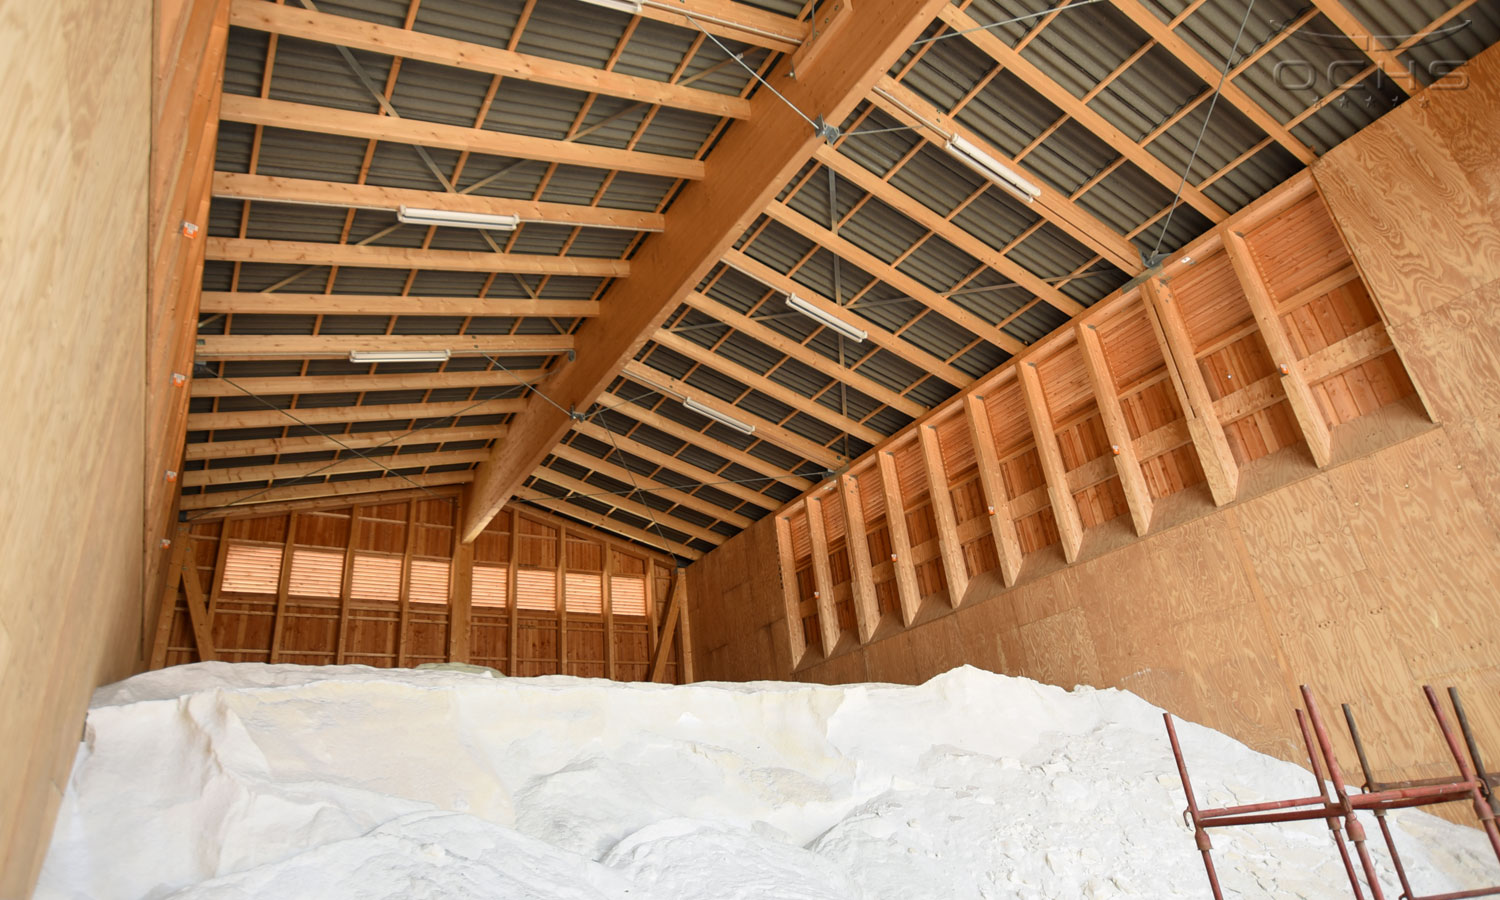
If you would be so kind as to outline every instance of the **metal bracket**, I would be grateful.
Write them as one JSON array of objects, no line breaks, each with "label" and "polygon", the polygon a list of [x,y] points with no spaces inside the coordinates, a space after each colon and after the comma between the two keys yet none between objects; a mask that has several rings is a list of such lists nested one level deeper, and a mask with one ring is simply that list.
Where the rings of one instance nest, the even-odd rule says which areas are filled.
[{"label": "metal bracket", "polygon": [[814,121],[815,134],[819,137],[823,138],[828,144],[832,145],[840,137],[841,133],[840,129],[836,126],[829,124],[822,116],[818,116]]}]

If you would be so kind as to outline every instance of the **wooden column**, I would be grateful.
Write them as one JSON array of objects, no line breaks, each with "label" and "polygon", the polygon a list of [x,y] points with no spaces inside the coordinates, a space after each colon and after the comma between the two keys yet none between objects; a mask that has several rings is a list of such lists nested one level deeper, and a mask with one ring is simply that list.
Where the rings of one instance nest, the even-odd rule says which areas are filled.
[{"label": "wooden column", "polygon": [[919,443],[923,455],[929,490],[929,498],[935,521],[942,563],[949,590],[950,604],[956,609],[961,603],[969,582],[969,576],[957,530],[956,518],[946,472],[942,460],[938,434],[934,425],[919,426]]},{"label": "wooden column", "polygon": [[831,656],[839,640],[841,631],[834,604],[826,526],[821,499],[809,497],[804,504],[811,542],[811,558],[814,577],[814,597],[818,613],[822,650],[825,657]]},{"label": "wooden column", "polygon": [[461,504],[455,504],[453,537],[452,541],[447,656],[449,662],[468,663],[471,657],[471,624],[474,544],[460,541],[459,534],[462,517]]},{"label": "wooden column", "polygon": [[1141,284],[1145,308],[1152,323],[1198,457],[1215,504],[1220,507],[1233,501],[1237,495],[1239,471],[1196,359],[1195,351],[1179,310],[1173,301],[1172,292],[1160,279],[1151,278]]},{"label": "wooden column", "polygon": [[660,682],[665,673],[666,665],[671,655],[677,626],[686,592],[686,583],[685,570],[678,568],[674,574],[669,602],[663,618],[662,630],[649,666],[649,681]]},{"label": "wooden column", "polygon": [[222,585],[229,542],[226,536],[229,524],[227,520],[220,523],[219,538],[216,553],[216,564],[208,598],[208,612],[210,628],[213,622],[222,590]]},{"label": "wooden column", "polygon": [[1007,587],[1014,585],[1019,576],[1023,560],[1018,533],[1010,510],[1009,499],[999,462],[988,412],[984,405],[984,396],[972,392],[964,399],[981,485],[986,498],[991,534],[996,550],[1003,581]]},{"label": "wooden column", "polygon": [[568,662],[567,639],[567,617],[565,584],[566,578],[566,528],[557,527],[557,544],[555,560],[555,588],[557,627],[558,675],[566,675]]},{"label": "wooden column", "polygon": [[893,455],[890,451],[881,451],[876,454],[877,465],[884,494],[888,529],[892,550],[892,559],[898,591],[898,598],[904,625],[910,625],[916,616],[921,600],[919,587],[916,577],[911,544],[906,523],[901,493]]},{"label": "wooden column", "polygon": [[785,515],[776,515],[775,522],[777,540],[778,562],[782,584],[792,662],[794,668],[806,653],[806,644],[800,612],[800,598],[798,594],[794,553],[789,520]]},{"label": "wooden column", "polygon": [[1116,468],[1124,495],[1129,506],[1136,533],[1143,536],[1148,532],[1154,509],[1154,503],[1151,497],[1118,395],[1097,331],[1094,326],[1079,324],[1075,329],[1077,340],[1094,393],[1101,418],[1113,450]]},{"label": "wooden column", "polygon": [[617,655],[612,604],[612,581],[614,566],[614,548],[606,542],[602,545],[603,561],[601,579],[601,597],[604,633],[605,676],[611,680],[617,680]]},{"label": "wooden column", "polygon": [[510,517],[509,553],[507,573],[508,625],[507,634],[507,675],[514,677],[519,676],[518,649],[519,613],[517,599],[519,556],[519,541],[521,517],[518,511],[512,506]]},{"label": "wooden column", "polygon": [[411,564],[415,543],[416,521],[416,501],[411,499],[408,503],[408,514],[405,547],[401,569],[399,587],[399,608],[396,635],[396,649],[395,666],[399,668],[405,667],[405,657],[410,614],[410,594]]},{"label": "wooden column", "polygon": [[684,595],[679,614],[680,618],[679,628],[681,652],[679,684],[690,684],[695,681],[692,636],[689,611],[690,607],[690,597],[686,583],[686,572],[684,569]]},{"label": "wooden column", "polygon": [[284,544],[278,581],[277,597],[271,647],[269,653],[268,662],[275,665],[279,660],[280,650],[284,636],[284,630],[289,591],[289,583],[298,518],[298,513],[292,512],[288,514],[287,535]]},{"label": "wooden column", "polygon": [[165,667],[171,631],[175,615],[183,561],[189,544],[186,528],[179,528],[173,536],[168,564],[163,581],[164,587],[160,600],[149,668],[155,670]]},{"label": "wooden column", "polygon": [[879,609],[875,592],[865,519],[857,477],[846,471],[839,479],[839,491],[844,506],[847,550],[849,556],[851,577],[850,583],[859,639],[861,643],[869,641],[879,623]]},{"label": "wooden column", "polygon": [[184,592],[184,597],[200,661],[213,661],[217,658],[214,648],[206,598],[202,589],[193,545],[190,542],[185,551],[181,566],[181,579]]},{"label": "wooden column", "polygon": [[345,664],[346,658],[351,608],[352,588],[352,581],[360,518],[360,506],[353,505],[350,512],[349,538],[346,549],[341,581],[339,615],[337,626],[337,639],[335,655],[335,664],[340,665]]},{"label": "wooden column", "polygon": [[1281,385],[1316,465],[1323,468],[1330,462],[1332,454],[1331,431],[1303,374],[1298,360],[1285,333],[1271,297],[1243,235],[1226,229],[1223,239],[1224,247],[1246,297],[1271,360],[1281,374]]},{"label": "wooden column", "polygon": [[1070,563],[1075,561],[1081,548],[1083,527],[1076,503],[1069,487],[1052,420],[1034,363],[1020,363],[1016,368],[1044,475],[1061,542],[1065,560]]}]

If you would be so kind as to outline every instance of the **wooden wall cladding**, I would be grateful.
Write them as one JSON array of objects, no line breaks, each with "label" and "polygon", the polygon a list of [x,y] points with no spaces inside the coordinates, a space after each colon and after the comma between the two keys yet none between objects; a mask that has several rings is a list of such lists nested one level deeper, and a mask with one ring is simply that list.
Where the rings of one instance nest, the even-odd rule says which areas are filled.
[{"label": "wooden wall cladding", "polygon": [[[919,682],[962,662],[1062,685],[1118,686],[1269,752],[1295,760],[1293,709],[1298,683],[1312,684],[1326,703],[1353,703],[1384,778],[1438,775],[1446,753],[1425,712],[1421,684],[1460,688],[1483,747],[1500,741],[1500,621],[1492,614],[1500,579],[1500,282],[1500,49],[1490,49],[1466,68],[1467,90],[1427,91],[1325,156],[1313,169],[1319,194],[1303,193],[1267,220],[1242,227],[1244,243],[1319,415],[1336,439],[1331,464],[1318,469],[1307,460],[1307,429],[1292,408],[1247,297],[1207,252],[1188,276],[1168,280],[1166,305],[1178,305],[1190,351],[1173,358],[1155,338],[1157,309],[1130,305],[1097,324],[1114,388],[1152,498],[1165,501],[1144,538],[1122,533],[1120,525],[1088,525],[1094,546],[1068,567],[1022,532],[1026,571],[1008,590],[998,572],[982,574],[954,613],[921,620],[828,659],[808,651],[800,666],[777,640],[779,601],[752,578],[775,529],[744,533],[688,570],[693,583],[719,587],[740,582],[733,617],[719,615],[698,597],[703,673],[708,678]],[[1002,390],[990,389],[980,407],[992,412],[1007,501],[1018,522],[1043,476],[1018,481],[1014,456],[1028,440]],[[1234,500],[1214,507],[1194,436],[1210,411],[1224,426],[1232,464],[1244,468]],[[1344,766],[1357,771],[1351,748],[1338,738]],[[1203,398],[1186,384],[1194,372],[1202,379]]]},{"label": "wooden wall cladding", "polygon": [[[598,532],[532,511],[503,510],[476,540],[463,564],[473,567],[466,581],[455,561],[454,498],[445,497],[341,508],[320,508],[195,523],[188,527],[193,566],[206,595],[213,657],[222,661],[396,667],[451,661],[471,662],[521,676],[562,674],[628,680],[646,679],[672,579],[671,561]],[[174,590],[164,664],[181,664],[201,659],[184,595]],[[666,668],[668,681],[678,677],[683,643],[678,637]]]}]

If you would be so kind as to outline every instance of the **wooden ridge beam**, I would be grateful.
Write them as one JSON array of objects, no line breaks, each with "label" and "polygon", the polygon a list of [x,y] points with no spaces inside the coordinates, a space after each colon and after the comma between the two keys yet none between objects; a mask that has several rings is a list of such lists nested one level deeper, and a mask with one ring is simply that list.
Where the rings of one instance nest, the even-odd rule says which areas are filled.
[{"label": "wooden ridge beam", "polygon": [[191,382],[191,397],[237,397],[249,394],[262,397],[325,393],[397,391],[500,387],[540,381],[547,373],[540,369],[526,369],[507,372],[498,370],[449,372],[334,375],[263,376],[238,378],[195,377]]},{"label": "wooden ridge beam", "polygon": [[[945,6],[939,13],[940,18],[955,31],[969,31],[964,38],[991,57],[1112,148],[1153,178],[1174,195],[1182,179],[1180,175],[1126,135],[1093,109],[992,33],[980,30],[981,24],[955,6]],[[1189,183],[1183,190],[1183,200],[1215,223],[1227,218],[1228,212]]]},{"label": "wooden ridge beam", "polygon": [[921,602],[921,594],[915,571],[915,560],[906,521],[894,456],[888,449],[876,453],[877,472],[884,498],[888,533],[892,551],[891,556],[903,626],[908,626],[914,621]]},{"label": "wooden ridge beam", "polygon": [[705,164],[699,160],[661,155],[461,126],[235,94],[224,94],[220,110],[221,120],[261,126],[473,153],[635,173],[671,179],[702,179],[705,173]]},{"label": "wooden ridge beam", "polygon": [[1154,504],[1129,429],[1098,333],[1093,325],[1078,324],[1075,329],[1078,344],[1106,433],[1111,443],[1115,466],[1137,535],[1145,535],[1149,529],[1154,510]]},{"label": "wooden ridge beam", "polygon": [[644,363],[633,360],[625,365],[621,374],[648,387],[665,389],[667,393],[686,400],[690,399],[741,420],[749,420],[755,427],[754,437],[772,444],[814,463],[830,468],[835,468],[846,459],[842,454],[789,430],[777,422],[763,418],[716,396],[704,392]]},{"label": "wooden ridge beam", "polygon": [[431,420],[463,415],[489,415],[515,413],[523,407],[524,400],[508,398],[498,398],[474,405],[479,401],[453,401],[430,403],[380,404],[375,405],[278,409],[257,409],[236,411],[193,413],[188,416],[187,429],[193,431],[273,427],[296,427],[301,424],[316,425],[376,421]]},{"label": "wooden ridge beam", "polygon": [[1071,563],[1077,559],[1082,544],[1083,528],[1079,512],[1068,482],[1068,473],[1063,464],[1053,423],[1034,362],[1022,362],[1016,369],[1047,487],[1066,562]]},{"label": "wooden ridge beam", "polygon": [[[368,478],[264,488],[182,495],[180,507],[185,510],[230,510],[237,515],[240,510],[258,510],[264,504],[337,496],[341,497],[366,493],[383,493],[415,486],[419,488],[468,483],[473,479],[473,471],[449,472],[421,474],[402,477],[389,476],[382,472]],[[223,518],[222,514],[210,518]]]},{"label": "wooden ridge beam", "polygon": [[[658,231],[664,227],[665,219],[661,214],[578,204],[536,201],[451,192],[408,189],[368,184],[321,181],[312,179],[217,171],[213,173],[212,195],[219,198],[372,210],[389,210],[394,214],[401,205],[458,212],[517,216],[524,222],[540,222],[615,229]],[[248,0],[255,6],[290,10],[294,7],[266,3],[262,0]]]},{"label": "wooden ridge beam", "polygon": [[616,435],[591,421],[575,422],[573,431],[612,448],[618,447],[619,451],[663,467],[678,474],[695,478],[713,490],[725,493],[764,509],[768,509],[777,504],[774,500],[742,484],[729,483],[725,475],[698,466],[684,459],[676,457],[626,436]]},{"label": "wooden ridge beam", "polygon": [[361,471],[371,471],[385,468],[397,470],[442,465],[479,462],[487,455],[486,449],[447,451],[372,456],[368,459],[355,455],[335,460],[319,460],[255,466],[227,466],[187,471],[182,474],[183,487],[199,487],[211,484],[223,484],[250,483],[313,476],[322,477]]},{"label": "wooden ridge beam", "polygon": [[626,398],[610,392],[605,392],[598,397],[598,402],[610,406],[613,410],[642,424],[699,448],[704,449],[731,462],[801,490],[809,489],[815,483],[808,478],[778,469],[774,464],[732,446],[712,441],[705,435],[661,414],[631,402]]},{"label": "wooden ridge beam", "polygon": [[839,380],[880,402],[915,418],[926,412],[927,408],[852,368],[840,366],[836,375],[829,369],[838,364],[807,346],[774,330],[766,325],[729,307],[695,291],[688,294],[684,301],[686,305],[715,319],[769,347],[804,364]]},{"label": "wooden ridge beam", "polygon": [[918,441],[922,454],[943,569],[948,588],[950,605],[955,608],[960,607],[969,582],[969,578],[962,545],[958,537],[956,517],[935,425],[925,422],[918,427]]},{"label": "wooden ridge beam", "polygon": [[987,506],[987,516],[1004,584],[1007,588],[1015,584],[1020,574],[1023,558],[1019,537],[999,461],[991,423],[982,394],[974,392],[965,396],[965,414],[968,421],[971,440],[975,450],[977,467]]},{"label": "wooden ridge beam", "polygon": [[[1114,6],[1145,32],[1164,49],[1196,74],[1212,90],[1220,84],[1222,63],[1211,62],[1192,48],[1168,24],[1163,22],[1139,0],[1111,0]],[[1304,164],[1310,164],[1318,157],[1311,148],[1291,134],[1289,129],[1263,107],[1252,99],[1231,79],[1224,78],[1222,86],[1221,98],[1270,136],[1294,157]],[[1321,7],[1324,2],[1314,1]]]},{"label": "wooden ridge beam", "polygon": [[313,452],[333,452],[348,447],[363,449],[379,446],[398,446],[434,444],[462,441],[498,439],[504,436],[507,430],[505,426],[490,425],[474,427],[435,427],[408,433],[406,429],[329,435],[313,435],[293,437],[201,442],[187,444],[186,460],[239,458]]},{"label": "wooden ridge beam", "polygon": [[857,476],[846,471],[839,478],[839,495],[843,504],[846,535],[846,549],[849,559],[851,576],[850,586],[859,640],[863,643],[870,641],[879,624],[880,614],[874,584],[866,524]]},{"label": "wooden ridge beam", "polygon": [[571,445],[560,443],[553,451],[553,456],[634,487],[639,484],[641,493],[653,494],[704,515],[733,525],[741,529],[749,527],[754,522],[747,517],[715,505],[684,490],[678,489],[638,473],[634,473],[615,463],[601,459]]},{"label": "wooden ridge beam", "polygon": [[232,335],[207,335],[199,338],[196,356],[201,360],[247,360],[280,358],[303,359],[348,357],[350,351],[450,351],[454,355],[542,355],[563,354],[574,347],[573,335],[347,335],[333,334],[311,335],[270,335],[236,334]]},{"label": "wooden ridge beam", "polygon": [[657,522],[663,527],[715,545],[723,543],[727,536],[676,517],[621,494],[607,493],[605,489],[565,474],[557,470],[543,466],[533,473],[532,478],[568,490],[568,497],[556,498],[566,503],[574,494],[586,497],[595,503],[612,507],[648,522]]},{"label": "wooden ridge beam", "polygon": [[814,583],[813,597],[817,612],[822,653],[825,658],[831,657],[837,647],[842,632],[834,602],[825,513],[822,499],[816,495],[806,498],[805,505],[811,549],[811,561]]},{"label": "wooden ridge beam", "polygon": [[[729,249],[723,255],[723,262],[730,267],[754,279],[769,288],[788,294],[794,293],[825,312],[838,316],[845,316],[858,310],[857,303],[851,310],[838,305],[788,276],[736,249]],[[973,379],[943,359],[931,354],[905,339],[872,322],[867,330],[869,341],[909,363],[959,387],[969,384]]]},{"label": "wooden ridge beam", "polygon": [[1316,465],[1321,468],[1329,464],[1332,456],[1331,431],[1300,367],[1250,247],[1238,231],[1225,231],[1223,239],[1225,249],[1253,314],[1272,364],[1280,371],[1282,388]]},{"label": "wooden ridge beam", "polygon": [[683,558],[695,560],[702,557],[702,553],[686,545],[665,538],[647,529],[638,528],[596,512],[575,505],[532,488],[524,487],[516,492],[516,500],[536,505],[562,516],[571,517],[595,527]]},{"label": "wooden ridge beam", "polygon": [[210,237],[206,241],[206,258],[210,260],[316,266],[342,266],[407,269],[428,269],[472,272],[612,278],[629,276],[630,262],[620,260],[470,251],[438,250],[388,246]]},{"label": "wooden ridge beam", "polygon": [[505,49],[347,17],[253,0],[234,0],[229,17],[231,25],[369,52],[557,87],[671,107],[717,117],[743,118],[749,115],[749,102],[740,98],[566,62],[514,52]]},{"label": "wooden ridge beam", "polygon": [[[1012,270],[1016,270],[1037,281],[1042,281],[991,246],[832,147],[821,147],[816,157],[848,180],[967,253],[1015,281],[1022,283]],[[1080,209],[1072,199],[1048,186],[1039,177],[1030,179],[1043,191],[1033,204],[1045,219],[1128,274],[1136,274],[1142,269],[1139,254],[1129,240],[1112,230],[1092,214]],[[943,114],[906,87],[888,77],[879,82],[882,90],[899,100],[899,104],[891,103],[877,93],[874,102],[887,112],[915,127],[921,126],[919,120],[903,113],[901,105],[932,121],[944,119]],[[1019,172],[1025,172],[1025,166],[998,152],[996,156]]]},{"label": "wooden ridge beam", "polygon": [[[1000,327],[967,310],[903,272],[837,234],[816,223],[782,203],[774,202],[767,206],[766,212],[769,217],[845,260],[877,279],[919,302],[971,332],[977,337],[994,344],[1013,356],[1024,352],[1025,346],[1021,341],[1002,331]],[[1049,293],[1057,294],[1054,288]]]},{"label": "wooden ridge beam", "polygon": [[479,470],[463,528],[466,540],[473,540],[570,427],[570,409],[587,408],[608,386],[622,365],[634,358],[650,335],[698,284],[810,157],[821,138],[800,110],[810,110],[827,122],[841,122],[866,95],[871,85],[930,23],[932,16],[947,0],[861,0],[850,21],[821,39],[827,42],[819,54],[788,79],[789,61],[782,59],[768,73],[767,82],[779,85],[779,92],[759,91],[751,99],[751,122],[728,126],[713,152],[714,177],[686,185],[673,201],[665,231],[645,237],[632,259],[649,276],[618,281],[611,286],[601,315],[579,326],[578,362],[564,366],[548,384],[552,402],[535,397],[513,431],[524,438],[511,441]]},{"label": "wooden ridge beam", "polygon": [[435,296],[238,292],[204,292],[200,311],[206,313],[239,314],[442,316],[543,317],[578,318],[598,315],[600,308],[598,301],[572,300],[553,300],[491,296],[487,297],[447,297]]},{"label": "wooden ridge beam", "polygon": [[743,383],[749,387],[828,425],[871,444],[879,443],[887,436],[851,417],[847,417],[812,398],[803,395],[743,365],[668,330],[658,329],[652,337],[657,344],[711,369],[729,379]]}]

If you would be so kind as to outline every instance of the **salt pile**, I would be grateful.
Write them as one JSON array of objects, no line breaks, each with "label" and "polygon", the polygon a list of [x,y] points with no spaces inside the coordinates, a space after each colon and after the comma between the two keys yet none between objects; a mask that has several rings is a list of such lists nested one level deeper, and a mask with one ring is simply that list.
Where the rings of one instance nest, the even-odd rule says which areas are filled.
[{"label": "salt pile", "polygon": [[[1206,881],[1181,814],[1183,800],[1157,709],[1130,693],[1053,687],[964,667],[917,687],[705,684],[679,688],[560,677],[507,679],[455,671],[209,664],[149,673],[97,691],[37,894],[41,898],[239,900],[243,898],[524,898],[528,900],[810,900],[946,898],[1207,897]],[[1231,897],[1345,897],[1348,885],[1321,822],[1217,832],[1216,857]],[[1216,732],[1184,723],[1179,731],[1204,803],[1216,805],[1307,793],[1307,772],[1254,752]],[[1431,893],[1475,886],[1496,875],[1481,834],[1415,811],[1392,815],[1417,891]]]}]

